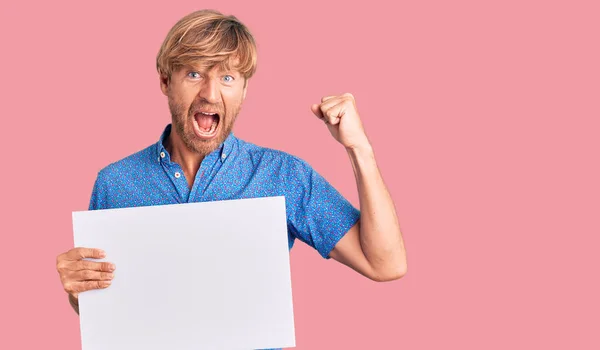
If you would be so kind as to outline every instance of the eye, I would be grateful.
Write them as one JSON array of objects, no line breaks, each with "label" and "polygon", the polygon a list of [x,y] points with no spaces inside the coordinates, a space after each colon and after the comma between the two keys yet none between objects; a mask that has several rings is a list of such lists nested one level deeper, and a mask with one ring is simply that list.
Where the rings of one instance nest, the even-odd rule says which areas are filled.
[{"label": "eye", "polygon": [[200,74],[197,72],[189,72],[188,75],[188,77],[195,79],[200,78]]},{"label": "eye", "polygon": [[234,78],[230,75],[225,75],[223,79],[228,83],[233,82]]}]

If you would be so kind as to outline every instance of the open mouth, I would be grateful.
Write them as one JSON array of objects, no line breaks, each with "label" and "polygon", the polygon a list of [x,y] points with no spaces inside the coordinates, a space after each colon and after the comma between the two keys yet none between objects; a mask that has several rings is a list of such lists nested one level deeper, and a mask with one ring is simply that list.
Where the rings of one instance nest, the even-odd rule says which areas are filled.
[{"label": "open mouth", "polygon": [[216,113],[199,111],[194,114],[194,130],[197,136],[201,138],[206,139],[214,137],[216,134],[220,119],[220,116]]}]

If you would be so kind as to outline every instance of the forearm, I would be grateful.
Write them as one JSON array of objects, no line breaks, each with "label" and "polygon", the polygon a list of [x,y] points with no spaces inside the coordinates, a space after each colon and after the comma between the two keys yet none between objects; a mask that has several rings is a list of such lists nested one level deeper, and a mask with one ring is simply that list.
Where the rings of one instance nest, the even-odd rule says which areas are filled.
[{"label": "forearm", "polygon": [[360,205],[360,233],[359,231],[361,249],[373,271],[382,276],[401,277],[406,272],[406,257],[404,245],[393,201],[384,183],[376,162],[372,146],[368,145],[347,149],[356,179]]}]

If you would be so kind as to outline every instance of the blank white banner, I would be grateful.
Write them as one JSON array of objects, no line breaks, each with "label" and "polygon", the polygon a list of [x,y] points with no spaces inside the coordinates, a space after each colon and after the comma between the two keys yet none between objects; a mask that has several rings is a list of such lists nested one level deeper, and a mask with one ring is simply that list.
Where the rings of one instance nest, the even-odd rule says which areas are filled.
[{"label": "blank white banner", "polygon": [[89,211],[73,212],[73,224],[75,247],[101,248],[107,252],[107,257],[96,261],[109,261],[116,265],[115,277],[111,286],[106,289],[83,292],[79,296],[82,350],[178,349],[226,349],[247,350],[295,346],[295,339],[285,201],[284,196],[248,199]]}]

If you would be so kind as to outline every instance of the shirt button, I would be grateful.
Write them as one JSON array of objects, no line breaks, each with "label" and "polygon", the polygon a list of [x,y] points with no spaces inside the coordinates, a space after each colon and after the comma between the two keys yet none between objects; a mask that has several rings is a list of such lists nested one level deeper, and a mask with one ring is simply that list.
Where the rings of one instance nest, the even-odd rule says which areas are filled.
[{"label": "shirt button", "polygon": [[180,178],[181,174],[179,172],[175,172],[175,174],[174,174],[176,178]]},{"label": "shirt button", "polygon": [[160,155],[161,158],[164,158],[165,157],[165,153],[163,152],[161,152]]},{"label": "shirt button", "polygon": [[224,152],[222,155],[222,159],[225,159],[227,156]]}]

